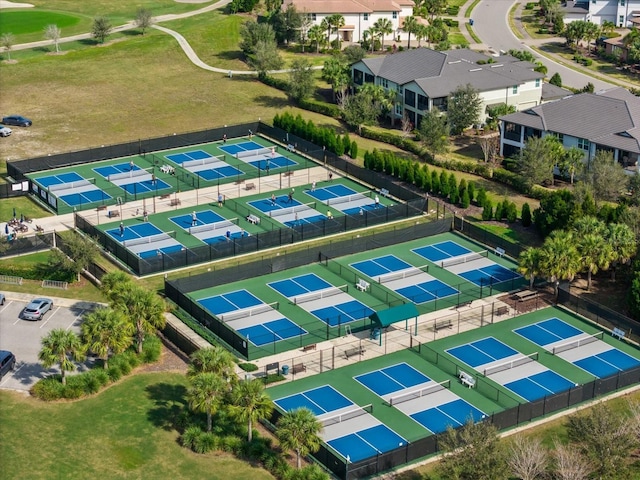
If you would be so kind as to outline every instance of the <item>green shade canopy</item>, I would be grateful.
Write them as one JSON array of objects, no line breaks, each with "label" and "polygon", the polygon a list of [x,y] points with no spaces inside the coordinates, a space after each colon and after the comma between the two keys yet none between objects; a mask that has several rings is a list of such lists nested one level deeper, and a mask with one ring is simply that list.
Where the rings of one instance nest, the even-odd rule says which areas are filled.
[{"label": "green shade canopy", "polygon": [[369,317],[375,325],[381,328],[385,328],[396,322],[403,321],[413,318],[418,318],[419,313],[416,307],[413,303],[408,303],[400,306],[377,312],[369,316]]}]

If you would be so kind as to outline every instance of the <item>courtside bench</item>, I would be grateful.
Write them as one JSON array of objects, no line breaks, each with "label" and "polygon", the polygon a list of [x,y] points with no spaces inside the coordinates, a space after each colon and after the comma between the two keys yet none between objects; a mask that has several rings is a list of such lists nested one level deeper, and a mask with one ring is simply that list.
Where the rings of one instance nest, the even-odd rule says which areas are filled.
[{"label": "courtside bench", "polygon": [[357,347],[350,348],[345,350],[345,355],[346,359],[348,359],[353,356],[359,355],[363,355],[365,351],[364,347],[362,346],[355,346]]},{"label": "courtside bench", "polygon": [[313,351],[311,350],[316,350],[317,345],[314,343],[315,344],[310,344],[303,347],[302,350],[304,352]]},{"label": "courtside bench", "polygon": [[388,189],[384,188],[382,188],[379,190],[379,194],[384,197],[388,197],[390,193]]},{"label": "courtside bench", "polygon": [[614,337],[618,338],[619,340],[623,340],[626,334],[627,333],[623,330],[617,327],[616,327],[612,329],[611,335]]},{"label": "courtside bench", "polygon": [[257,215],[253,214],[249,214],[247,217],[247,221],[252,224],[256,225],[260,223],[260,219]]},{"label": "courtside bench", "polygon": [[459,378],[461,382],[461,383],[469,388],[474,388],[476,382],[475,378],[471,375],[465,372],[461,371],[459,374]]},{"label": "courtside bench", "polygon": [[306,367],[303,363],[299,363],[293,365],[290,370],[293,375],[304,372],[306,372]]},{"label": "courtside bench", "polygon": [[358,281],[355,286],[356,286],[357,289],[363,292],[367,291],[368,290],[370,286],[369,282],[368,282],[363,279],[358,279]]}]

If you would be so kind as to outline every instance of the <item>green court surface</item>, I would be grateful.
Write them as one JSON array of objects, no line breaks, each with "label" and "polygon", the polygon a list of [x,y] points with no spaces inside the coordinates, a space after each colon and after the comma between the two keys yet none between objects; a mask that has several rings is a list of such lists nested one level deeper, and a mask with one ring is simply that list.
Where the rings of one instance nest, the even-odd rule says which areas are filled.
[{"label": "green court surface", "polygon": [[[156,152],[143,152],[135,156],[117,158],[28,174],[28,178],[33,181],[33,190],[39,197],[59,214],[103,206],[113,206],[131,201],[169,195],[173,193],[240,182],[263,176],[285,176],[291,172],[318,166],[315,162],[259,136],[255,135],[251,139],[245,138],[230,139],[226,143],[216,142]],[[236,158],[236,149],[249,152],[254,148],[256,152],[276,148],[274,155],[263,153],[261,158],[249,159]],[[115,176],[127,176],[132,170],[135,175],[128,178],[109,179]],[[183,165],[183,161],[191,162],[188,168]],[[203,161],[202,165],[194,164]]]},{"label": "green court surface", "polygon": [[[347,324],[353,332],[372,328],[368,317],[372,313],[411,301],[389,287],[391,283],[379,283],[374,279],[370,279],[370,287],[363,291],[355,287],[359,277],[353,266],[372,259],[393,257],[393,261],[409,267],[421,275],[426,274],[428,264],[428,277],[411,276],[401,280],[410,289],[419,277],[429,284],[435,283],[441,290],[434,291],[437,296],[442,290],[448,295],[417,304],[420,314],[457,306],[459,302],[476,299],[516,288],[526,282],[521,277],[494,286],[481,288],[412,252],[412,249],[451,241],[460,247],[475,251],[481,250],[477,245],[455,234],[448,233],[398,245],[377,249],[350,256],[284,271],[266,276],[187,293],[197,303],[201,300],[245,290],[265,304],[277,303],[277,309],[282,317],[289,319],[303,330],[295,332],[288,331],[285,338],[250,338],[248,358],[253,359],[299,348],[343,335]],[[304,300],[306,294],[312,295],[323,288],[340,287],[350,298],[328,295],[324,298],[311,300],[308,304],[296,301],[297,293],[287,294],[287,290],[279,291],[268,285],[312,274],[328,283],[323,287],[311,288],[299,296]],[[352,319],[333,310],[336,303],[342,304],[353,299],[363,305],[349,307],[354,310]],[[510,270],[515,269],[515,264],[490,253],[485,260],[494,262]],[[222,306],[220,311],[215,311],[218,306],[216,299],[213,304],[201,304],[201,307],[218,316],[226,312]],[[237,314],[246,311],[248,317],[254,304],[236,307]],[[169,228],[166,218],[163,223],[157,222],[151,219],[157,225]],[[227,325],[237,330],[233,323],[224,321]],[[321,312],[314,316],[313,312]]]},{"label": "green court surface", "polygon": [[[523,354],[529,354],[539,350],[538,363],[560,375],[578,387],[594,381],[595,377],[560,357],[547,352],[513,332],[517,328],[553,318],[559,319],[589,334],[599,332],[593,325],[559,308],[549,307],[544,309],[491,325],[419,345],[409,349],[358,362],[351,365],[268,388],[268,394],[275,400],[324,385],[330,385],[360,407],[373,404],[372,415],[411,442],[432,434],[418,423],[395,408],[391,407],[379,396],[353,378],[358,375],[382,369],[386,367],[404,362],[410,365],[436,382],[450,380],[451,391],[489,416],[522,404],[527,403],[505,387],[478,373],[445,351],[448,349],[489,337],[496,339]],[[605,334],[601,340],[639,360],[640,350]],[[472,373],[478,382],[472,390],[463,386],[458,378],[460,371]],[[429,394],[423,397],[425,410],[429,408]]]}]

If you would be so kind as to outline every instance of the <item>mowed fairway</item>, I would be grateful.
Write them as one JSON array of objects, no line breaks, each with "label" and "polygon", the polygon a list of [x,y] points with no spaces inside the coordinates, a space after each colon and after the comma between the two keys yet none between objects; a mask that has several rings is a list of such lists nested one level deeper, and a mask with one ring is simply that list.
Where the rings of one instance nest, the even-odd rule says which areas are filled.
[{"label": "mowed fairway", "polygon": [[0,437],[0,454],[3,478],[56,479],[118,478],[225,479],[269,479],[274,478],[265,470],[253,467],[229,454],[215,452],[204,455],[196,454],[180,446],[177,433],[170,424],[184,404],[186,377],[179,374],[153,373],[133,375],[94,397],[80,401],[49,404],[4,391],[0,392],[0,422],[2,433]]}]

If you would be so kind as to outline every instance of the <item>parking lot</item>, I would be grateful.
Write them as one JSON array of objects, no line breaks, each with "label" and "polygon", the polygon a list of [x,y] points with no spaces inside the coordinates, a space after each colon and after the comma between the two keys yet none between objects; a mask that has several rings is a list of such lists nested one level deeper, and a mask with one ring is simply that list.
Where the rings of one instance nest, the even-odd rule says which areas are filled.
[{"label": "parking lot", "polygon": [[56,364],[49,369],[44,369],[38,360],[38,353],[41,347],[41,339],[47,335],[51,330],[61,328],[79,333],[83,315],[95,308],[96,304],[83,301],[53,297],[54,307],[39,321],[29,321],[20,318],[20,313],[33,297],[27,295],[4,292],[6,296],[5,306],[0,306],[0,349],[12,351],[16,357],[16,366],[14,371],[7,374],[0,381],[0,388],[27,391],[40,379],[60,372]]}]

